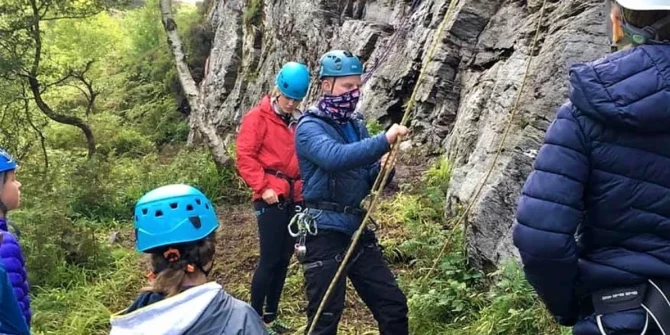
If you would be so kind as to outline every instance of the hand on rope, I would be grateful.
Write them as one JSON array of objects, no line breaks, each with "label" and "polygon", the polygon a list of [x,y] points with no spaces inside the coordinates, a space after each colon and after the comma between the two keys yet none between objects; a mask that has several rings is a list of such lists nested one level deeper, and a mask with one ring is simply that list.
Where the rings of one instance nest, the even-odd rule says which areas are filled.
[{"label": "hand on rope", "polygon": [[[508,122],[493,160],[485,176],[480,185],[470,200],[465,210],[456,222],[454,226],[463,225],[463,234],[467,233],[467,216],[477,200],[496,165],[508,136],[510,130],[513,124],[514,118],[518,110],[520,99],[525,87],[533,58],[533,53],[536,46],[545,11],[546,4],[546,0],[543,1],[536,28],[535,35],[530,50],[521,86],[519,90],[510,114]],[[439,261],[444,255],[448,246],[452,243],[453,233],[443,245],[438,255],[434,260],[432,266],[422,280],[420,286],[424,285],[429,277],[437,268]]]},{"label": "hand on rope", "polygon": [[[391,171],[395,165],[397,158],[398,149],[403,137],[402,133],[398,135],[391,147],[389,155],[386,162],[380,171],[374,183],[370,193],[370,197],[365,199],[369,202],[366,213],[357,230],[353,236],[352,241],[336,273],[322,299],[308,331],[307,335],[311,335],[317,323],[325,305],[342,273],[352,255],[354,250],[370,216],[374,210],[378,200],[380,192],[386,184]],[[442,34],[452,12],[459,0],[452,0],[438,29],[435,33],[429,52],[423,64],[417,80],[414,86],[413,91],[409,99],[400,125],[405,127],[410,119],[410,115],[414,105],[418,89],[425,75],[427,65],[430,63],[441,39]]]}]

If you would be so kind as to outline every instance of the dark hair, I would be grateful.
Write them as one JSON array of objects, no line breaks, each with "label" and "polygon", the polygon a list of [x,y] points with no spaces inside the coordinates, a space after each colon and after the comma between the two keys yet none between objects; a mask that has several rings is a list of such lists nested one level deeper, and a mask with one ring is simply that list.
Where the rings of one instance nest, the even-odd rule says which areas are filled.
[{"label": "dark hair", "polygon": [[[661,20],[667,16],[670,15],[670,11],[662,10],[656,10],[648,11],[632,10],[619,6],[621,10],[621,14],[625,20],[625,21],[634,26],[639,28],[643,28],[652,25]],[[670,25],[665,27],[664,27],[657,32],[660,40],[670,40]]]},{"label": "dark hair", "polygon": [[151,285],[141,290],[161,293],[169,297],[178,294],[181,290],[184,280],[189,272],[202,271],[204,267],[214,259],[216,239],[215,232],[213,232],[206,237],[200,240],[192,242],[160,247],[150,251],[152,268],[155,275],[155,279]]}]

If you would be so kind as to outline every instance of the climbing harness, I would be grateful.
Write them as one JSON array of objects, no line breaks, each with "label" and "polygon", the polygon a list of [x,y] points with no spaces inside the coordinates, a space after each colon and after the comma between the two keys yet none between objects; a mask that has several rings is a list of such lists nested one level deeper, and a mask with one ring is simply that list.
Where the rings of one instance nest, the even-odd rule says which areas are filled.
[{"label": "climbing harness", "polygon": [[[493,160],[484,178],[474,194],[470,199],[469,203],[462,215],[456,220],[455,227],[463,223],[463,234],[467,233],[467,221],[465,219],[476,202],[494,169],[503,150],[509,133],[514,123],[514,119],[518,110],[519,103],[527,81],[533,58],[533,53],[537,43],[545,12],[547,0],[543,0],[537,23],[536,30],[533,41],[531,45],[525,72],[520,89],[519,89],[504,132]],[[434,260],[432,266],[422,280],[421,285],[425,284],[429,277],[437,268],[439,261],[444,255],[448,246],[452,244],[453,236],[456,234],[451,234],[445,242],[437,256]],[[465,239],[463,239],[465,244]]]},{"label": "climbing harness", "polygon": [[[380,191],[386,183],[395,164],[400,143],[402,139],[402,135],[398,137],[391,147],[390,153],[386,162],[381,169],[374,182],[365,215],[359,227],[353,236],[352,241],[336,273],[322,299],[310,326],[307,335],[311,335],[316,325],[328,299],[352,255],[355,248],[372,213],[379,198]],[[412,109],[413,109],[418,89],[425,75],[427,65],[430,63],[441,39],[440,38],[455,6],[460,1],[456,0],[452,0],[450,3],[444,18],[434,36],[432,44],[421,70],[411,96],[407,104],[402,120],[400,124],[404,125],[408,123]]]},{"label": "climbing harness", "polygon": [[[303,270],[306,271],[312,269],[329,266],[333,264],[338,264],[342,263],[344,255],[341,252],[334,257],[329,259],[316,261],[309,263],[303,264]],[[360,257],[364,253],[364,249],[360,249],[351,259],[346,266],[347,269],[353,265]]]},{"label": "climbing harness", "polygon": [[654,321],[663,335],[670,335],[670,302],[667,297],[670,297],[670,281],[662,279],[660,280],[653,280],[649,279],[647,282],[637,285],[612,289],[606,289],[595,292],[591,296],[591,305],[596,318],[596,322],[601,335],[608,335],[603,325],[602,319],[603,315],[632,309],[643,308],[646,312],[646,318],[644,327],[641,333],[643,335],[647,333],[650,317]]},{"label": "climbing harness", "polygon": [[[364,206],[359,207],[342,205],[337,203],[329,202],[304,202],[305,207],[310,208],[329,211],[360,216],[363,217],[367,212]],[[378,227],[377,222],[370,216],[368,220],[367,228],[371,231],[377,231]],[[363,204],[367,198],[367,196],[362,203]]]},{"label": "climbing harness", "polygon": [[307,208],[304,209],[300,206],[296,206],[296,213],[292,218],[287,228],[289,233],[293,238],[297,238],[297,242],[294,247],[295,254],[299,261],[303,262],[307,251],[305,243],[308,234],[314,236],[318,235],[318,228],[316,222],[316,218],[309,213]]},{"label": "climbing harness", "polygon": [[277,205],[279,210],[285,210],[289,205],[295,204],[295,182],[300,179],[300,176],[293,178],[289,177],[281,171],[273,169],[264,169],[264,172],[268,174],[273,175],[279,178],[283,179],[287,181],[289,185],[289,192],[288,199],[284,199],[284,201],[280,201]]}]

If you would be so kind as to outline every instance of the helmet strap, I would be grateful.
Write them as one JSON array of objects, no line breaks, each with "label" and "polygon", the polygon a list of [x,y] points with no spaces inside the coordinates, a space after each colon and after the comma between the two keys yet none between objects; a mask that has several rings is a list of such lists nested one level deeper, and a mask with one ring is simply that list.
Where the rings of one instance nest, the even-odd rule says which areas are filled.
[{"label": "helmet strap", "polygon": [[337,79],[337,77],[329,77],[332,78],[332,81],[330,81],[330,86],[331,86],[330,90],[325,94],[332,95],[333,95],[334,87],[335,83]]},{"label": "helmet strap", "polygon": [[201,263],[200,262],[196,262],[196,265],[201,272],[207,277],[208,277],[214,266],[214,258],[210,267],[208,270],[205,270]]},{"label": "helmet strap", "polygon": [[8,211],[8,209],[1,199],[2,192],[4,188],[6,177],[7,176],[5,172],[0,172],[0,212],[5,219]]},{"label": "helmet strap", "polygon": [[659,31],[670,25],[670,14],[667,15],[662,19],[649,26],[638,28],[627,22],[625,16],[621,13],[621,23],[625,36],[622,40],[617,43],[618,48],[630,44],[634,46],[646,44],[663,44],[668,42],[659,40],[658,31]]},{"label": "helmet strap", "polygon": [[0,200],[0,212],[2,215],[2,216],[6,218],[8,210],[4,203]]}]

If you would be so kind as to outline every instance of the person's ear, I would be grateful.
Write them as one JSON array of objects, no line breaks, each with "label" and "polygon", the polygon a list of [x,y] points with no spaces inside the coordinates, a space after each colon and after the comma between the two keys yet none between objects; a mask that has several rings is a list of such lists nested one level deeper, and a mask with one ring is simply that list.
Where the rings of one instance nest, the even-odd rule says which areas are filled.
[{"label": "person's ear", "polygon": [[328,80],[322,80],[321,83],[321,87],[323,92],[331,92],[332,88],[332,83]]}]

